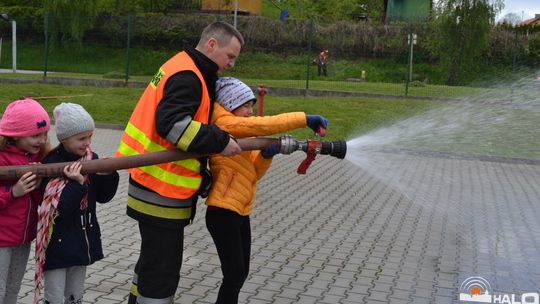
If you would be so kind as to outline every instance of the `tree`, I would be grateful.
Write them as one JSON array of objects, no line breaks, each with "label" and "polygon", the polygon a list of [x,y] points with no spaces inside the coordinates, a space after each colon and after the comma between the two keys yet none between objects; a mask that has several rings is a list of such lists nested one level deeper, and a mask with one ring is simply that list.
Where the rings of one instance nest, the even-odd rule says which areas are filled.
[{"label": "tree", "polygon": [[522,20],[520,16],[518,14],[514,13],[508,13],[498,22],[508,24],[514,26],[518,25]]},{"label": "tree", "polygon": [[434,9],[434,13],[429,24],[430,28],[430,34],[428,38],[428,46],[431,50],[449,70],[447,84],[452,85],[457,84],[460,71],[467,67],[473,66],[476,61],[488,44],[489,35],[495,23],[495,16],[501,9],[503,5],[502,0],[497,0],[492,4],[487,0],[439,0]]},{"label": "tree", "polygon": [[9,6],[17,6],[36,7],[41,7],[43,1],[41,0],[1,0],[0,2],[0,6],[4,6],[8,7]]},{"label": "tree", "polygon": [[76,1],[66,0],[44,0],[44,13],[49,16],[49,32],[52,41],[60,42],[67,41],[81,42],[85,32],[93,26],[93,23],[98,11],[98,0],[80,0]]},{"label": "tree", "polygon": [[368,18],[373,21],[383,23],[385,22],[385,16],[387,4],[388,0],[357,0],[356,3],[356,11],[354,12],[359,12],[367,14]]},{"label": "tree", "polygon": [[367,13],[369,17],[377,18],[381,12],[381,8],[383,5],[380,0],[288,0],[281,3],[288,5],[290,8],[294,8],[296,12],[300,12],[302,16],[294,16],[298,18],[319,19],[327,21],[333,21],[350,20],[352,13]]},{"label": "tree", "polygon": [[[134,3],[141,7],[144,12],[157,13],[161,13],[166,14],[168,10],[176,1],[174,0],[135,0]],[[226,0],[229,1],[231,0]]]}]

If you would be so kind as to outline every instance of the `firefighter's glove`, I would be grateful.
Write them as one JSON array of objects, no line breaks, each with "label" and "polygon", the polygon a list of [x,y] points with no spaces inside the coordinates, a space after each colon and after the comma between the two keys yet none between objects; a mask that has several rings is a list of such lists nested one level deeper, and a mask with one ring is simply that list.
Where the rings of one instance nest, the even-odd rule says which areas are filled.
[{"label": "firefighter's glove", "polygon": [[[307,125],[310,128],[316,133],[322,136],[324,136],[325,132],[324,132],[327,128],[328,124],[328,120],[322,116],[318,115],[306,115],[306,119]],[[321,129],[321,128],[325,130],[321,130]]]},{"label": "firefighter's glove", "polygon": [[280,152],[279,149],[279,147],[276,143],[275,145],[271,145],[266,147],[261,150],[261,154],[263,158],[267,159],[271,159],[272,157]]}]

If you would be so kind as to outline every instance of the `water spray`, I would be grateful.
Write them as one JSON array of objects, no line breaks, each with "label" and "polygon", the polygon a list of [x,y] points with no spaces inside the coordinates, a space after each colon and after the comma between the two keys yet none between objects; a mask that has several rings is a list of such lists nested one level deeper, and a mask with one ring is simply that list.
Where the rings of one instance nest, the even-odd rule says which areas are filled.
[{"label": "water spray", "polygon": [[[329,142],[314,140],[299,141],[288,135],[277,138],[248,138],[236,139],[243,151],[260,150],[270,145],[278,144],[280,153],[285,154],[290,154],[296,151],[304,151],[308,155],[298,169],[298,174],[304,174],[311,163],[315,158],[317,154],[328,155],[343,159],[346,153],[346,145],[345,141],[339,141]],[[82,162],[81,174],[88,174],[102,172],[110,172],[118,170],[152,165],[186,159],[203,157],[205,156],[186,152],[178,149],[174,149],[131,156],[97,159]],[[31,171],[39,177],[54,177],[63,176],[63,169],[72,162],[62,162],[60,163],[24,165],[22,166],[0,166],[0,180],[17,180],[24,174]]]}]

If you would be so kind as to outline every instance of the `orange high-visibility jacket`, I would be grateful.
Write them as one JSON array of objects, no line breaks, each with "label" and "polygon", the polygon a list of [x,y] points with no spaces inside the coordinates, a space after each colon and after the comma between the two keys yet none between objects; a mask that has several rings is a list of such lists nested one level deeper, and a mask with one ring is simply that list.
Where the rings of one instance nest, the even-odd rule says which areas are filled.
[{"label": "orange high-visibility jacket", "polygon": [[[186,151],[203,124],[207,124],[210,110],[210,99],[203,76],[189,55],[184,51],[179,53],[163,64],[146,89],[137,104],[127,125],[117,152],[116,156],[128,156],[179,148]],[[176,146],[157,133],[155,115],[157,107],[163,96],[164,88],[168,78],[182,71],[192,71],[197,75],[202,85],[202,96],[199,108],[184,132]],[[197,159],[188,159],[167,163],[129,169],[132,179],[143,186],[156,192],[160,195],[175,199],[184,199],[192,197],[199,188],[201,182],[200,163]]]}]

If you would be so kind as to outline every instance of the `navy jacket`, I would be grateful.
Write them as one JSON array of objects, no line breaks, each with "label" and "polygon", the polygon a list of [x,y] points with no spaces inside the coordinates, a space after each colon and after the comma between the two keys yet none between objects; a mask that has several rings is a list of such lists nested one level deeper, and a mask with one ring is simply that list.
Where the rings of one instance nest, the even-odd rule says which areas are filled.
[{"label": "navy jacket", "polygon": [[[96,202],[105,203],[111,200],[116,192],[119,180],[119,173],[115,172],[109,175],[102,175],[90,174],[88,186],[82,185],[75,181],[70,180],[62,192],[58,206],[59,214],[54,223],[52,235],[46,253],[45,270],[89,265],[103,258],[100,230],[96,215]],[[43,160],[43,163],[55,163],[79,160],[78,156],[69,153],[61,146]],[[84,210],[80,210],[80,202],[86,193],[88,193],[88,207]],[[50,178],[42,180],[41,187],[42,194]],[[93,159],[97,159],[98,155],[94,153]]]}]

